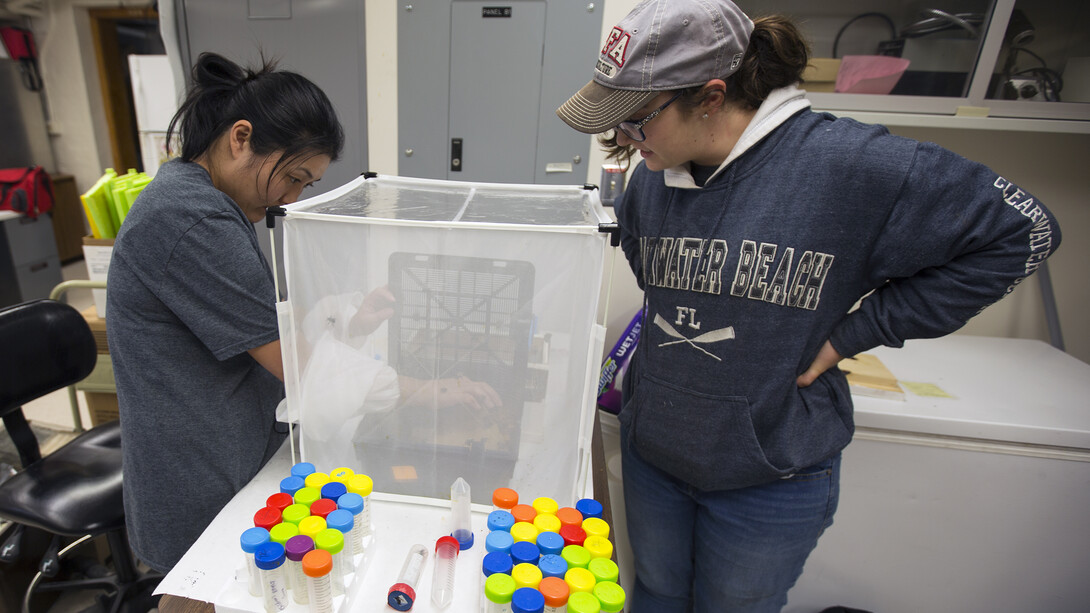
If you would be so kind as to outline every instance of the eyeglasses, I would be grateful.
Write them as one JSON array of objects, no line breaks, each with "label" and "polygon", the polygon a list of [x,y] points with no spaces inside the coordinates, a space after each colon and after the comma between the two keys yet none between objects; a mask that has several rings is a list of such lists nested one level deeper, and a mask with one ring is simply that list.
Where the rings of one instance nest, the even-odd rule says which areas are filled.
[{"label": "eyeglasses", "polygon": [[617,125],[615,129],[621,132],[631,140],[637,142],[643,142],[646,137],[642,129],[645,125],[662,112],[667,107],[681,96],[683,92],[678,92],[666,102],[648,115],[637,122],[628,121],[624,121]]}]

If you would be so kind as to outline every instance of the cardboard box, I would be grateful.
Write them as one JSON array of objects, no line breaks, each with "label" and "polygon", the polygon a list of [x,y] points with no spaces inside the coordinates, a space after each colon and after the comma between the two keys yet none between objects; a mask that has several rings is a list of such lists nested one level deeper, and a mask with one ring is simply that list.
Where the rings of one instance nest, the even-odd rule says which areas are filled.
[{"label": "cardboard box", "polygon": [[[94,281],[106,281],[108,268],[112,254],[114,239],[101,239],[90,236],[83,236],[83,251],[88,273],[88,279]],[[94,289],[92,291],[95,308],[99,317],[104,319],[106,315],[106,289]]]},{"label": "cardboard box", "polygon": [[837,76],[841,63],[841,59],[831,58],[812,58],[803,74],[803,81],[802,88],[810,92],[834,92]]}]

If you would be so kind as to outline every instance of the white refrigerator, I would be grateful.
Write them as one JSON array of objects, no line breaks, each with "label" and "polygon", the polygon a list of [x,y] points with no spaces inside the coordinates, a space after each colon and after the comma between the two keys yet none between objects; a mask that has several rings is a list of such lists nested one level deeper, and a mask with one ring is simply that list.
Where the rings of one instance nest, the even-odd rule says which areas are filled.
[{"label": "white refrigerator", "polygon": [[909,341],[903,349],[878,348],[874,351],[900,381],[913,385],[903,401],[855,397],[857,434],[843,455],[840,506],[833,526],[824,534],[788,600],[787,613],[810,613],[836,604],[881,613],[957,612],[1022,613],[1028,611],[1085,612],[1090,603],[1090,366],[1040,341],[955,335],[940,339]]},{"label": "white refrigerator", "polygon": [[[171,120],[178,107],[173,75],[166,55],[128,55],[135,113],[144,172],[154,177],[160,165],[167,160],[166,145],[166,134]],[[116,169],[123,174],[126,169]]]}]

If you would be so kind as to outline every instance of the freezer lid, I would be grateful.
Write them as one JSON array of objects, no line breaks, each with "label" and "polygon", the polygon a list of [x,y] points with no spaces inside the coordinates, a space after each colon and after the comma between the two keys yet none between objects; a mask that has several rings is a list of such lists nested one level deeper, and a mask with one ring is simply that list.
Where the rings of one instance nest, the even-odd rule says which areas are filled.
[{"label": "freezer lid", "polygon": [[907,341],[902,349],[879,347],[867,352],[878,356],[901,382],[932,383],[953,398],[922,396],[907,389],[905,402],[855,396],[856,427],[889,430],[896,432],[956,437],[978,440],[1090,450],[1090,365],[1037,340],[952,335],[943,338]]}]

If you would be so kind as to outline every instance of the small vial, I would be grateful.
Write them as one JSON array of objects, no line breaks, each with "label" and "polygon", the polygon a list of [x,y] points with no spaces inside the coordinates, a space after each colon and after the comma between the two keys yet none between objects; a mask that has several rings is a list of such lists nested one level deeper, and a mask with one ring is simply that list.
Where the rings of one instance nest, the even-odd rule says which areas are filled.
[{"label": "small vial", "polygon": [[330,552],[332,560],[332,569],[330,573],[330,578],[332,585],[333,595],[337,596],[345,594],[345,584],[346,566],[343,553],[344,541],[343,534],[338,530],[331,528],[325,528],[314,537],[315,548]]},{"label": "small vial", "polygon": [[[271,541],[277,543],[286,548],[286,543],[291,538],[298,535],[298,528],[295,524],[287,523],[282,523],[273,527],[269,532]],[[284,568],[284,576],[286,588],[290,590],[294,589],[295,585],[292,580],[290,562],[286,560]],[[305,584],[300,586],[305,590]]]},{"label": "small vial", "polygon": [[291,523],[298,525],[304,519],[310,515],[309,509],[306,505],[298,504],[292,504],[285,508],[282,513],[282,518],[284,522]]},{"label": "small vial", "polygon": [[482,561],[482,571],[485,578],[497,573],[504,574],[510,574],[513,567],[513,562],[511,556],[501,551],[494,551],[485,555]]},{"label": "small vial", "polygon": [[516,523],[523,522],[532,523],[538,512],[531,506],[526,504],[517,504],[510,511],[514,518]]},{"label": "small vial", "polygon": [[514,542],[509,552],[513,563],[516,565],[524,563],[528,563],[536,566],[540,557],[540,551],[536,544],[526,541]]},{"label": "small vial", "polygon": [[320,498],[320,491],[317,489],[308,487],[304,487],[295,492],[294,499],[296,503],[305,505],[309,509],[312,504]]},{"label": "small vial", "polygon": [[353,573],[355,570],[355,562],[350,544],[350,534],[353,529],[354,519],[352,514],[348,511],[342,509],[338,509],[331,512],[326,518],[328,528],[337,530],[343,534],[343,548],[341,555],[345,574]]},{"label": "small vial", "polygon": [[514,542],[513,538],[509,532],[501,531],[496,531],[488,533],[485,544],[486,551],[493,552],[497,551],[509,554]]},{"label": "small vial", "polygon": [[591,559],[589,552],[583,547],[579,545],[569,545],[564,548],[561,553],[561,557],[568,563],[569,568],[586,568]]},{"label": "small vial", "polygon": [[532,588],[524,587],[516,589],[512,597],[511,607],[512,613],[543,613],[545,604],[544,597],[539,590]]},{"label": "small vial", "polygon": [[255,563],[259,571],[265,612],[270,613],[275,613],[286,610],[289,604],[283,566],[285,559],[285,551],[283,546],[277,543],[270,542],[259,546],[255,552]]},{"label": "small vial", "polygon": [[300,521],[298,525],[300,534],[307,535],[313,539],[323,530],[327,528],[326,522],[323,518],[315,516],[307,516]]},{"label": "small vial", "polygon": [[455,563],[461,549],[460,542],[454,537],[446,536],[440,538],[436,541],[431,594],[433,603],[437,608],[442,609],[450,605],[453,599],[454,586]]},{"label": "small vial", "polygon": [[511,528],[510,533],[515,542],[524,541],[535,542],[540,531],[532,523],[524,522],[516,522]]},{"label": "small vial", "polygon": [[596,583],[595,579],[592,573],[585,568],[570,568],[565,575],[565,582],[568,583],[571,593],[580,592],[590,593],[593,589]]},{"label": "small vial", "polygon": [[309,537],[304,535],[298,535],[288,539],[285,545],[285,554],[287,559],[288,573],[291,577],[291,583],[293,599],[297,604],[306,605],[309,601],[308,595],[307,578],[303,572],[302,561],[305,555],[314,550],[313,540]]},{"label": "small vial", "polygon": [[302,570],[307,579],[307,590],[308,610],[312,613],[333,613],[333,598],[330,574],[332,567],[332,558],[327,551],[316,549],[305,554],[302,560]]},{"label": "small vial", "polygon": [[300,462],[294,465],[293,465],[290,471],[291,475],[297,477],[304,479],[309,475],[317,471],[313,463],[305,462]]},{"label": "small vial", "polygon": [[542,572],[543,578],[554,577],[562,580],[568,569],[568,563],[559,555],[553,554],[549,554],[541,557],[537,565]]},{"label": "small vial", "polygon": [[243,532],[240,538],[240,544],[244,554],[248,571],[249,581],[248,585],[250,594],[254,596],[262,596],[261,580],[258,568],[255,563],[254,554],[258,547],[271,541],[269,531],[263,528],[255,527],[247,529]]},{"label": "small vial", "polygon": [[542,514],[555,515],[559,508],[559,506],[555,499],[547,497],[539,497],[533,501],[532,506],[539,515]]},{"label": "small vial", "polygon": [[600,536],[588,536],[583,546],[587,551],[592,559],[597,558],[611,558],[613,550],[613,545],[608,539]]},{"label": "small vial", "polygon": [[566,525],[561,527],[559,533],[564,540],[565,545],[582,545],[585,541],[587,535],[583,528],[579,526]]},{"label": "small vial", "polygon": [[270,495],[266,502],[266,506],[279,509],[282,512],[287,507],[294,503],[292,495],[281,492]]},{"label": "small vial", "polygon": [[423,567],[428,555],[428,549],[423,545],[417,544],[412,546],[406,557],[395,584],[391,587],[388,593],[388,605],[398,611],[407,611],[411,609],[416,598],[415,589],[421,576]]},{"label": "small vial", "polygon": [[315,489],[320,492],[321,488],[329,482],[330,478],[327,473],[319,472],[315,472],[305,476],[305,481],[306,487]]},{"label": "small vial", "polygon": [[556,532],[558,533],[562,526],[562,523],[556,515],[548,514],[538,514],[534,519],[532,523],[541,532]]},{"label": "small vial", "polygon": [[487,518],[487,527],[489,531],[498,531],[496,530],[509,531],[515,522],[512,514],[507,510],[500,509],[491,512]]},{"label": "small vial", "polygon": [[606,558],[595,558],[590,560],[587,569],[595,576],[596,582],[618,582],[619,572],[618,565],[610,559]]},{"label": "small vial", "polygon": [[584,520],[582,527],[588,536],[600,536],[604,538],[608,538],[610,533],[610,528],[608,523],[599,518],[592,517]]},{"label": "small vial", "polygon": [[544,603],[543,613],[566,613],[567,609],[567,602],[570,592],[569,586],[563,579],[556,577],[544,577],[539,586],[539,590],[543,597]]},{"label": "small vial", "polygon": [[514,565],[511,576],[515,581],[517,588],[529,588],[536,589],[543,578],[541,571],[536,565],[525,563]]},{"label": "small vial", "polygon": [[353,493],[346,493],[337,499],[338,507],[349,512],[353,515],[353,526],[348,539],[350,541],[353,555],[364,554],[363,539],[362,514],[364,507],[363,499],[360,495]]},{"label": "small vial", "polygon": [[302,477],[294,476],[290,476],[281,480],[280,485],[280,492],[285,493],[293,497],[297,491],[305,486],[305,482]]},{"label": "small vial", "polygon": [[331,481],[341,483],[347,485],[347,481],[355,474],[354,470],[348,467],[339,467],[334,469],[329,473]]},{"label": "small vial", "polygon": [[484,593],[486,604],[486,613],[511,613],[510,603],[516,589],[516,585],[514,579],[509,575],[500,573],[496,573],[488,577],[485,583]]},{"label": "small vial", "polygon": [[559,555],[565,545],[564,539],[556,532],[541,532],[537,538],[536,543],[542,555],[554,554]]},{"label": "small vial", "polygon": [[493,510],[506,510],[508,511],[518,503],[518,495],[515,490],[504,487],[494,489],[492,497]]},{"label": "small vial", "polygon": [[567,607],[567,613],[600,613],[601,606],[597,598],[590,592],[570,592]]},{"label": "small vial", "polygon": [[452,536],[458,541],[460,550],[468,549],[472,547],[474,539],[471,523],[471,490],[469,484],[460,476],[451,486],[450,493],[452,516]]},{"label": "small vial", "polygon": [[282,515],[281,511],[273,507],[263,507],[256,512],[253,519],[255,527],[260,527],[269,530],[274,526],[282,522]]},{"label": "small vial", "polygon": [[320,492],[322,498],[336,501],[347,492],[347,487],[344,483],[336,481],[330,481],[321,487]]},{"label": "small vial", "polygon": [[373,481],[368,475],[357,473],[348,479],[347,486],[348,492],[358,494],[363,500],[363,507],[360,520],[361,536],[365,537],[370,535],[372,531],[371,521],[370,496],[373,490]]},{"label": "small vial", "polygon": [[595,500],[587,498],[577,501],[575,507],[582,515],[584,519],[593,518],[602,518],[603,506]]},{"label": "small vial", "polygon": [[593,595],[598,599],[603,613],[619,613],[623,609],[626,597],[623,588],[616,583],[607,581],[596,583],[592,591]]},{"label": "small vial", "polygon": [[579,511],[572,507],[562,507],[557,510],[556,515],[561,522],[562,526],[573,525],[581,528],[584,518]]},{"label": "small vial", "polygon": [[337,509],[338,507],[336,501],[325,498],[319,498],[310,505],[310,514],[325,519],[329,513]]}]

